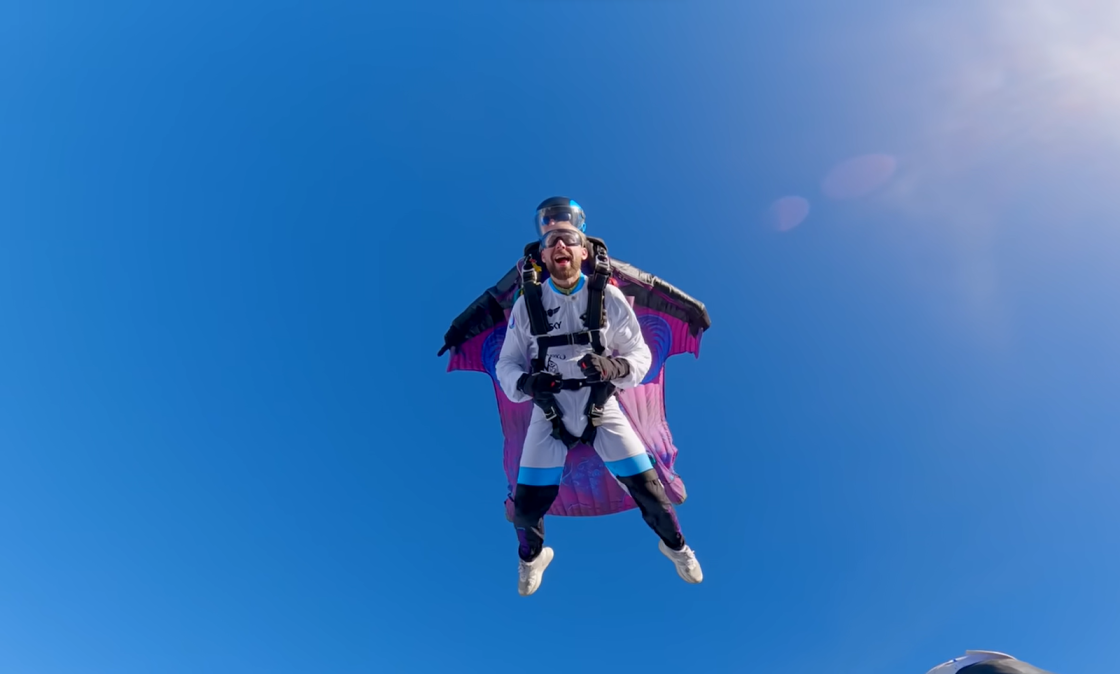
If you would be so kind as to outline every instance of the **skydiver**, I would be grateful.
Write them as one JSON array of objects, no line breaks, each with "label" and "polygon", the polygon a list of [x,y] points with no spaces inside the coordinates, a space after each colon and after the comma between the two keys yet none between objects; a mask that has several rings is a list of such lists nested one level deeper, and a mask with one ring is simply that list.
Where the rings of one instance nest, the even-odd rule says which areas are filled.
[{"label": "skydiver", "polygon": [[[588,242],[574,218],[539,220],[542,236],[540,256],[551,277],[540,286],[539,300],[527,299],[528,291],[517,299],[510,314],[507,331],[496,368],[500,388],[512,402],[535,402],[523,449],[515,492],[513,522],[519,541],[519,594],[529,596],[539,588],[543,573],[554,557],[553,549],[544,546],[544,517],[558,494],[568,448],[578,439],[587,440],[609,469],[636,502],[645,522],[659,536],[659,550],[674,563],[679,576],[688,583],[700,583],[704,575],[693,551],[686,543],[674,510],[644,446],[610,391],[638,386],[651,366],[651,356],[634,311],[618,288],[608,284],[600,291],[603,305],[599,352],[586,325],[590,293],[588,279],[580,268],[589,255]],[[547,357],[541,354],[541,344],[531,331],[531,302],[538,302],[537,321],[546,320],[547,336],[553,343],[544,345]]]},{"label": "skydiver", "polygon": [[1007,654],[994,651],[974,650],[968,650],[964,655],[937,666],[930,670],[926,674],[1052,674],[1019,660]]}]

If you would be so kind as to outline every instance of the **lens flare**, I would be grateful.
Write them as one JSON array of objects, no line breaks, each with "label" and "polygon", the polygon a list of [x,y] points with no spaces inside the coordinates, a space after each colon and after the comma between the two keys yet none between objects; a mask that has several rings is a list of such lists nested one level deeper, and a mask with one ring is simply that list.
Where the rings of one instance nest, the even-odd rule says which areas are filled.
[{"label": "lens flare", "polygon": [[785,196],[773,202],[768,212],[768,220],[775,229],[783,232],[791,230],[803,222],[807,218],[811,206],[807,200],[799,196]]},{"label": "lens flare", "polygon": [[830,171],[822,183],[822,190],[826,196],[835,199],[852,199],[868,195],[887,183],[895,173],[897,162],[893,156],[885,154],[868,154],[849,159],[839,164]]}]

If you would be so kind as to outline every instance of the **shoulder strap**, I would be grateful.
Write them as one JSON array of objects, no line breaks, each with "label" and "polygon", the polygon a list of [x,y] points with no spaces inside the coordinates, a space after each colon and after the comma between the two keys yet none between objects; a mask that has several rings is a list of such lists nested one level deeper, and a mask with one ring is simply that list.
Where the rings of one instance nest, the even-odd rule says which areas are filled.
[{"label": "shoulder strap", "polygon": [[535,336],[545,335],[549,332],[547,317],[543,305],[542,286],[539,280],[539,269],[531,256],[527,256],[525,262],[522,274],[522,288],[530,321],[531,334]]},{"label": "shoulder strap", "polygon": [[596,245],[595,252],[594,270],[588,282],[588,297],[586,326],[591,335],[591,344],[597,355],[603,355],[604,349],[601,338],[601,333],[605,320],[605,290],[611,275],[611,268],[609,259],[604,245]]},{"label": "shoulder strap", "polygon": [[546,338],[549,328],[546,313],[543,306],[542,287],[539,278],[539,268],[531,254],[527,254],[524,263],[522,274],[522,291],[530,321],[530,332],[538,341],[538,353],[531,363],[531,372],[536,373],[544,370],[547,356],[548,345],[541,342]]}]

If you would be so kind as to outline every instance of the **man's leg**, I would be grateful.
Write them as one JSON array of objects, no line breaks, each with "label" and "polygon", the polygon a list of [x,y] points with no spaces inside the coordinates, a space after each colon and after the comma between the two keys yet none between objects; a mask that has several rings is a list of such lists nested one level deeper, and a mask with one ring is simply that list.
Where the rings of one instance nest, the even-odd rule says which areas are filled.
[{"label": "man's leg", "polygon": [[536,591],[540,584],[543,572],[552,560],[552,549],[544,547],[544,517],[557,497],[567,453],[564,443],[551,436],[552,425],[534,410],[534,416],[529,426],[522,454],[517,482],[513,498],[514,505],[513,522],[518,537],[519,575],[519,592],[526,596]]},{"label": "man's leg", "polygon": [[618,476],[618,480],[622,483],[637,504],[644,520],[647,524],[670,549],[678,551],[685,547],[685,541],[673,505],[669,502],[663,486],[655,469],[651,468],[641,473],[630,476]]},{"label": "man's leg", "polygon": [[699,583],[702,579],[702,573],[694,554],[687,545],[676,516],[675,509],[668,497],[642,442],[619,407],[616,399],[612,399],[605,407],[604,413],[594,441],[595,449],[614,476],[626,489],[637,505],[644,521],[661,539],[659,546],[662,552],[674,562],[681,577],[689,583]]},{"label": "man's leg", "polygon": [[538,485],[524,484],[519,475],[519,481],[515,488],[514,497],[514,512],[513,521],[518,538],[518,555],[523,561],[530,562],[537,558],[543,548],[544,536],[544,517],[557,496],[559,485]]}]

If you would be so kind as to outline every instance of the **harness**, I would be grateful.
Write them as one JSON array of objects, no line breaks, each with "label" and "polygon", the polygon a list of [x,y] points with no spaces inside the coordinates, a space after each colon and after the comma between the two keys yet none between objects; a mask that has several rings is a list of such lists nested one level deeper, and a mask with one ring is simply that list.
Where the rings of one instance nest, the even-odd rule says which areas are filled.
[{"label": "harness", "polygon": [[[522,275],[522,289],[530,321],[530,331],[537,343],[539,353],[531,362],[531,375],[546,370],[548,348],[571,345],[590,346],[597,355],[603,355],[602,330],[605,319],[605,289],[611,275],[611,265],[604,245],[595,245],[594,271],[587,280],[588,301],[583,330],[567,334],[549,335],[549,325],[543,304],[542,289],[537,266],[531,252],[526,255]],[[586,387],[591,389],[585,413],[588,417],[588,422],[582,434],[578,437],[567,430],[562,421],[562,413],[553,393],[546,393],[535,396],[534,401],[553,425],[552,437],[559,439],[570,449],[580,442],[591,445],[601,423],[605,405],[617,388],[610,382],[589,382],[585,379],[561,379],[561,389],[576,390]]]}]

